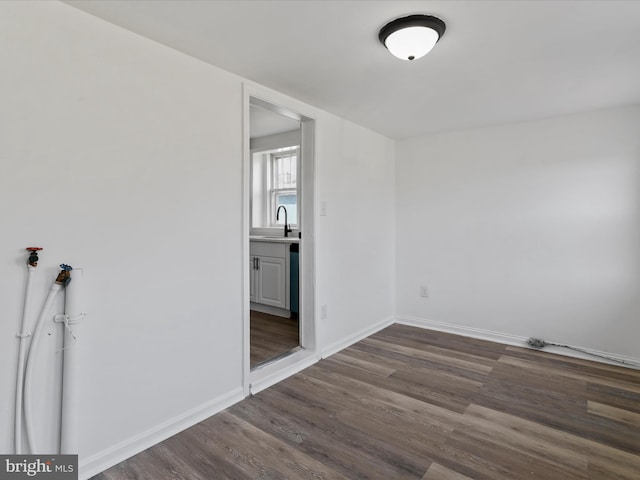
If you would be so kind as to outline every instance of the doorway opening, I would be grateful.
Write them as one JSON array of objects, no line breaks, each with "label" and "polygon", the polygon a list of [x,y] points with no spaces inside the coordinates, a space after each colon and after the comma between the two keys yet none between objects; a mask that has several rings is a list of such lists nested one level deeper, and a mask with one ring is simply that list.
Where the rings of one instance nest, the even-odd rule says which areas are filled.
[{"label": "doorway opening", "polygon": [[316,359],[313,276],[314,266],[313,244],[314,232],[313,226],[314,144],[315,121],[285,100],[267,98],[245,89],[245,220],[244,225],[246,254],[244,325],[245,347],[245,393],[257,391],[293,373],[300,365]]},{"label": "doorway opening", "polygon": [[285,356],[300,347],[299,296],[299,249],[301,237],[301,213],[298,207],[301,194],[299,173],[304,160],[301,156],[301,119],[275,111],[273,106],[251,96],[249,105],[250,125],[250,190],[249,194],[250,236],[250,368],[255,369]]}]

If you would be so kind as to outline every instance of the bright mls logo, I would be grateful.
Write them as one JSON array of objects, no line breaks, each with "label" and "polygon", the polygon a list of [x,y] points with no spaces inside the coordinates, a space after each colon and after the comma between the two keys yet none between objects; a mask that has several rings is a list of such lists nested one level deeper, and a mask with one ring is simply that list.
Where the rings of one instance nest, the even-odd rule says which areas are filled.
[{"label": "bright mls logo", "polygon": [[51,480],[78,480],[78,455],[0,455],[0,480],[42,479]]}]

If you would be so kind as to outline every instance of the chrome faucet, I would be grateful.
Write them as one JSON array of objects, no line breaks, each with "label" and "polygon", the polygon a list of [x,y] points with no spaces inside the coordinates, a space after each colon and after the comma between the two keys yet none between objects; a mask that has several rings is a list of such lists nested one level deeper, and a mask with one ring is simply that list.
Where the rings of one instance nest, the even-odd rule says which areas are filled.
[{"label": "chrome faucet", "polygon": [[276,215],[276,222],[277,220],[278,222],[279,218],[280,209],[284,209],[285,220],[284,221],[284,237],[288,237],[288,233],[293,231],[289,227],[288,220],[286,206],[282,205],[278,207]]}]

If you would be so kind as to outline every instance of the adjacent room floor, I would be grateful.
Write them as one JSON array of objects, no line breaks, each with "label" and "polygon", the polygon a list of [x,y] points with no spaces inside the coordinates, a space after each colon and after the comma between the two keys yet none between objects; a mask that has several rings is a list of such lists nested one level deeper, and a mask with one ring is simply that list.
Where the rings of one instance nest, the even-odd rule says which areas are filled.
[{"label": "adjacent room floor", "polygon": [[637,480],[640,469],[640,371],[612,366],[395,324],[268,389],[98,475],[94,480],[155,479],[221,480],[226,479],[413,479],[417,480],[614,479]]},{"label": "adjacent room floor", "polygon": [[251,368],[286,353],[299,346],[299,323],[298,319],[286,318],[250,310],[250,364]]}]

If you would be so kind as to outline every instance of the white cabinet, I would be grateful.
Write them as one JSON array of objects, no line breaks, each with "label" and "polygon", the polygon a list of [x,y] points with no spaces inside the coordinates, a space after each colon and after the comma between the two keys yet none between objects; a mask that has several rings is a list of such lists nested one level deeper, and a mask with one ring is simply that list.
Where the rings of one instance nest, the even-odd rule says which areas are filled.
[{"label": "white cabinet", "polygon": [[255,285],[255,302],[266,305],[287,309],[286,294],[285,259],[260,256],[256,256]]},{"label": "white cabinet", "polygon": [[283,316],[288,316],[290,307],[289,276],[289,245],[284,243],[250,242],[250,260],[251,278],[250,299],[253,304],[251,308],[260,309],[259,305],[271,307],[283,310],[266,310],[267,313],[279,314]]}]

